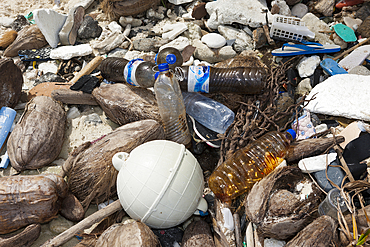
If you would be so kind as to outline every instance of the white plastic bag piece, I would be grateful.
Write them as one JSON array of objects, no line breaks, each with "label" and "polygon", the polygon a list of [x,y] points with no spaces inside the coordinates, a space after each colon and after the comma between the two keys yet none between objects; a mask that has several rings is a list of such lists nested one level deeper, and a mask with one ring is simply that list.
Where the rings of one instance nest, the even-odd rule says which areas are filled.
[{"label": "white plastic bag piece", "polygon": [[223,216],[224,222],[224,227],[225,227],[231,231],[235,230],[234,229],[234,222],[232,214],[229,208],[222,208],[221,211]]},{"label": "white plastic bag piece", "polygon": [[306,27],[304,22],[302,22],[300,18],[294,17],[290,17],[276,14],[274,15],[273,16],[273,20],[270,32],[270,37],[273,38],[280,38],[299,41],[302,41],[305,36],[311,39],[315,38],[315,34]]}]

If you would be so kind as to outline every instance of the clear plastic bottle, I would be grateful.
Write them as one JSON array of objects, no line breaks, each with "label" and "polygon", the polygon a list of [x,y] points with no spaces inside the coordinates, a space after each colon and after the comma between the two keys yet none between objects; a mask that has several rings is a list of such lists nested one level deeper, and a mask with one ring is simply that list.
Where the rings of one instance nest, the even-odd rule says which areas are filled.
[{"label": "clear plastic bottle", "polygon": [[224,105],[214,100],[202,95],[198,93],[182,92],[187,115],[188,114],[191,116],[201,124],[209,129],[221,134],[225,133],[226,129],[231,125],[234,120],[235,115],[233,111],[228,108]]},{"label": "clear plastic bottle", "polygon": [[275,131],[269,132],[264,135],[245,147],[237,151],[228,159],[222,164],[214,170],[209,179],[208,183],[210,188],[219,199],[223,201],[229,201],[246,192],[251,189],[253,185],[275,169],[279,165],[286,155],[291,142],[295,139],[296,133],[290,128],[287,132],[283,133]]},{"label": "clear plastic bottle", "polygon": [[186,113],[183,99],[180,88],[176,79],[174,75],[169,71],[169,67],[167,63],[163,63],[158,65],[160,73],[154,85],[154,90],[158,105],[160,114],[164,127],[166,139],[182,144],[187,145],[191,140],[191,136],[188,127],[186,119]]}]

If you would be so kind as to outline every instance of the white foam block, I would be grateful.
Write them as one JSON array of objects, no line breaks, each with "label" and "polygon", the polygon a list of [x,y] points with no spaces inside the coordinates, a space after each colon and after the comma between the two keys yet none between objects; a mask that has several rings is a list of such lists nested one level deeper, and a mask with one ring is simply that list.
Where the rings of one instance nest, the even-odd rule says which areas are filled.
[{"label": "white foam block", "polygon": [[366,76],[353,74],[339,74],[330,77],[321,83],[315,86],[306,98],[308,100],[312,99],[306,107],[310,111],[316,113],[335,116],[340,116],[352,119],[359,119],[361,120],[370,121],[370,108],[368,104],[370,92],[370,76]]}]

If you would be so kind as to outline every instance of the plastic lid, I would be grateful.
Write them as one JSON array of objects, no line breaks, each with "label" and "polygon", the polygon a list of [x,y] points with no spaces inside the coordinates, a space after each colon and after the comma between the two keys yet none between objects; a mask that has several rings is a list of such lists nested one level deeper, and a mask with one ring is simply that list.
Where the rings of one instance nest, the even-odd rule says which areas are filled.
[{"label": "plastic lid", "polygon": [[158,67],[159,71],[162,72],[169,70],[169,66],[168,63],[161,63],[163,64],[159,64]]},{"label": "plastic lid", "polygon": [[173,54],[168,54],[166,57],[166,61],[167,63],[172,65],[173,64],[177,61],[177,59],[175,55]]},{"label": "plastic lid", "polygon": [[288,129],[286,132],[290,134],[292,136],[293,140],[296,138],[296,132],[292,129]]}]

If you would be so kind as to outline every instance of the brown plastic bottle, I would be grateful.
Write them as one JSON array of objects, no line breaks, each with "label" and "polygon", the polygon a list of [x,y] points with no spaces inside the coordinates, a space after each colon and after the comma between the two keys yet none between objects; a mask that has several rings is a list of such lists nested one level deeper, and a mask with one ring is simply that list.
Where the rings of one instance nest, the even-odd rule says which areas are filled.
[{"label": "brown plastic bottle", "polygon": [[182,91],[192,92],[213,93],[226,93],[249,94],[258,94],[263,92],[266,84],[264,71],[260,68],[250,67],[218,68],[207,66],[190,66],[188,67],[177,67],[174,72],[179,82]]},{"label": "brown plastic bottle", "polygon": [[250,190],[255,183],[260,180],[275,169],[279,165],[286,155],[291,142],[295,139],[295,134],[294,130],[290,129],[287,132],[283,133],[275,131],[269,132],[245,147],[237,151],[227,160],[213,171],[208,182],[210,189],[212,190],[216,197],[223,201],[230,201],[240,195]]}]

